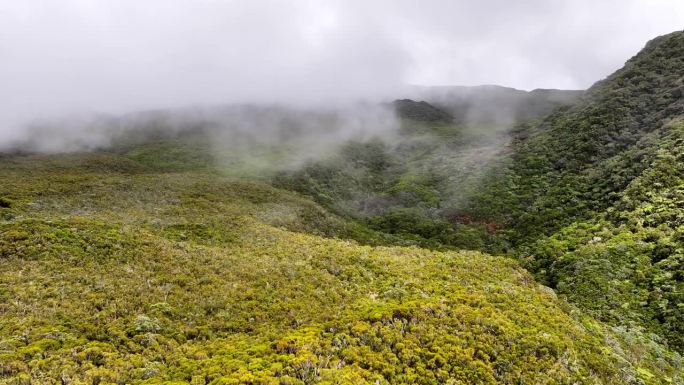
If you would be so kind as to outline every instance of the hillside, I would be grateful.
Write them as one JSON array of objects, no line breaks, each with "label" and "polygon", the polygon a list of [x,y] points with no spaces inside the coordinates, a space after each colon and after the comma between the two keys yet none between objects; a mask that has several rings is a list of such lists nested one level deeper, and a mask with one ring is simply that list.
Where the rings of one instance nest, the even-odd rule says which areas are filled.
[{"label": "hillside", "polygon": [[675,369],[676,357],[651,358],[651,348],[638,341],[623,341],[621,335],[571,308],[509,259],[472,252],[437,252],[414,248],[361,246],[356,243],[313,235],[345,236],[361,230],[297,196],[257,182],[241,181],[199,171],[156,169],[121,155],[101,153],[64,155],[3,156],[0,167],[2,207],[0,211],[0,290],[2,322],[0,329],[0,383],[85,384],[134,383],[242,384],[563,383],[657,383],[652,376],[680,381]]},{"label": "hillside", "polygon": [[[303,193],[343,215],[359,218],[373,228],[432,249],[465,248],[515,256],[543,282],[571,301],[602,320],[638,333],[645,330],[667,349],[684,350],[684,241],[682,237],[684,212],[682,156],[684,139],[684,32],[677,32],[654,39],[621,69],[585,92],[574,104],[563,106],[541,120],[518,120],[516,124],[450,123],[437,119],[419,119],[438,107],[414,103],[413,108],[425,113],[404,115],[402,136],[394,141],[359,144],[346,148],[330,160],[310,164],[284,178],[276,179],[276,184]],[[495,94],[525,95],[523,91],[485,87]]]},{"label": "hillside", "polygon": [[138,112],[122,116],[93,116],[82,120],[36,122],[27,136],[0,155],[0,384],[459,384],[684,384],[684,116],[684,31],[653,39],[621,69],[585,91],[537,90],[527,92],[499,86],[422,88],[392,103],[312,109],[267,105],[238,105]]},{"label": "hillside", "polygon": [[[383,170],[378,172],[351,158],[304,168],[290,187],[334,208],[358,190],[374,192],[360,197],[378,197],[382,210],[365,211],[365,219],[374,229],[400,235],[430,248],[466,248],[511,255],[564,298],[598,318],[630,333],[647,333],[662,349],[684,350],[684,237],[684,171],[681,167],[684,148],[684,32],[676,32],[653,40],[620,70],[588,89],[576,103],[562,107],[543,119],[522,121],[493,128],[472,123],[468,125],[404,121],[406,137],[419,137],[428,133],[439,140],[428,150],[415,145],[381,151],[378,143],[368,154],[385,154]],[[374,181],[369,186],[355,189],[337,181]],[[475,130],[484,141],[465,135]],[[365,169],[364,179],[357,177]],[[358,196],[352,202],[364,202]]]},{"label": "hillside", "polygon": [[509,125],[518,121],[543,118],[558,108],[570,105],[579,100],[584,91],[574,90],[537,89],[528,92],[513,88],[493,85],[469,86],[452,86],[414,87],[405,93],[411,98],[426,101],[452,114],[456,122],[463,124],[488,125]]},{"label": "hillside", "polygon": [[643,328],[664,338],[664,342],[680,352],[684,349],[684,265],[683,261],[684,171],[681,167],[684,148],[684,98],[682,93],[684,62],[684,32],[676,32],[653,40],[621,69],[588,90],[580,103],[565,111],[555,112],[539,124],[518,127],[510,156],[503,159],[492,171],[481,193],[471,201],[471,215],[498,221],[506,229],[491,240],[494,245],[508,244],[508,250],[524,260],[529,269],[564,296],[601,319],[629,328]]},{"label": "hillside", "polygon": [[[514,133],[516,141],[511,165],[507,165],[516,178],[523,180],[515,191],[507,189],[508,195],[515,195],[507,204],[513,212],[521,238],[540,235],[587,212],[604,210],[618,199],[618,194],[653,162],[660,147],[668,147],[667,138],[678,125],[670,122],[684,115],[683,79],[681,73],[684,64],[684,33],[677,32],[651,41],[644,50],[627,62],[625,67],[588,89],[581,101],[568,110],[557,111],[538,124],[517,127]],[[516,210],[526,210],[536,214],[526,216]],[[538,197],[542,189],[548,193],[546,197]],[[519,219],[527,219],[531,222],[520,225]],[[574,198],[573,205],[567,204]]]},{"label": "hillside", "polygon": [[449,113],[433,106],[430,104],[424,101],[417,102],[410,99],[404,99],[400,100],[393,101],[393,106],[397,114],[400,118],[423,122],[433,122],[450,123],[455,119]]}]

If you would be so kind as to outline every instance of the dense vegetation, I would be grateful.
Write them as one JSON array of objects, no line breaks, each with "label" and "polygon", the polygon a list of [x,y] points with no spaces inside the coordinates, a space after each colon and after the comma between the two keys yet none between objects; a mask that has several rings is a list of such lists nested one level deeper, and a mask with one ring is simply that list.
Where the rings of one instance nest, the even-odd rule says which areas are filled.
[{"label": "dense vegetation", "polygon": [[585,94],[581,102],[566,110],[557,111],[539,124],[523,125],[514,130],[516,142],[510,165],[495,168],[496,179],[501,184],[484,186],[506,202],[499,206],[506,209],[490,210],[480,201],[473,201],[473,211],[480,210],[482,215],[497,215],[503,220],[514,221],[517,242],[544,236],[579,217],[605,210],[619,200],[619,194],[653,162],[660,151],[670,151],[671,131],[678,125],[668,123],[684,115],[683,83],[681,72],[684,62],[684,35],[679,32],[651,41],[642,52],[627,62],[624,68],[590,88]]},{"label": "dense vegetation", "polygon": [[[411,111],[409,127],[429,127],[439,133],[451,132],[453,136],[435,134],[440,143],[424,153],[393,149],[385,170],[376,173],[371,167],[363,176],[377,184],[356,186],[352,191],[370,190],[383,198],[389,208],[381,212],[366,212],[364,217],[371,227],[416,241],[423,246],[470,248],[514,255],[543,282],[570,301],[604,321],[637,333],[651,333],[653,340],[679,352],[684,351],[684,210],[682,157],[684,137],[684,33],[678,32],[653,40],[622,69],[589,89],[576,104],[562,107],[541,121],[520,121],[510,129],[491,130],[480,124],[474,126],[487,141],[466,140],[461,148],[457,141],[463,139],[464,125],[445,126],[437,118],[427,124],[422,116]],[[292,187],[326,204],[326,197],[339,202],[348,198],[338,186],[337,180],[357,181],[366,179],[351,176],[364,169],[354,158],[325,165],[316,164],[297,172]],[[496,151],[482,161],[467,151],[479,148],[477,143],[498,144],[493,138],[506,138],[505,145],[489,146]],[[438,161],[414,162],[416,153]],[[378,157],[384,153],[376,148],[367,153]],[[448,181],[449,189],[440,188],[440,181]],[[357,196],[350,201],[364,202]],[[468,153],[465,161],[457,157]]]},{"label": "dense vegetation", "polygon": [[684,347],[681,336],[684,329],[682,273],[682,220],[684,204],[680,190],[684,180],[681,169],[682,117],[684,113],[684,38],[681,32],[655,39],[619,71],[589,89],[576,104],[559,109],[539,122],[528,120],[511,127],[450,124],[429,105],[399,101],[399,112],[407,119],[400,144],[393,147],[380,143],[368,143],[343,150],[334,161],[314,163],[294,173],[287,182],[277,181],[281,185],[301,192],[341,213],[358,213],[372,227],[432,247],[456,247],[515,254],[544,282],[600,317],[621,325],[634,324],[665,337],[670,345],[681,351]]},{"label": "dense vegetation", "polygon": [[75,154],[71,155],[4,157],[1,168],[3,205],[0,226],[0,315],[0,383],[83,384],[136,383],[244,384],[557,383],[659,383],[655,378],[679,381],[679,358],[656,350],[644,338],[634,341],[571,308],[510,260],[472,252],[432,252],[416,248],[373,247],[301,233],[348,236],[355,226],[332,216],[307,200],[263,184],[226,178],[206,173],[155,169],[115,154]]},{"label": "dense vegetation", "polygon": [[526,261],[525,265],[547,284],[572,301],[600,318],[614,324],[645,329],[664,338],[666,344],[680,352],[684,350],[684,272],[683,268],[684,240],[682,236],[684,212],[682,154],[684,150],[684,102],[682,70],[684,66],[684,33],[678,32],[654,40],[620,70],[587,91],[582,102],[568,110],[555,113],[539,124],[519,127],[514,153],[491,171],[489,181],[471,203],[471,214],[499,221],[507,230],[494,237],[492,244],[512,244],[511,252]]},{"label": "dense vegetation", "polygon": [[477,193],[491,164],[506,147],[510,137],[506,130],[507,126],[492,122],[486,125],[454,123],[447,119],[450,115],[425,102],[403,100],[395,102],[402,120],[399,135],[389,140],[379,138],[363,141],[351,141],[346,143],[332,156],[311,161],[296,169],[282,171],[273,178],[274,185],[296,191],[310,197],[338,214],[358,220],[379,231],[398,235],[406,242],[433,248],[460,248],[483,249],[485,244],[482,240],[487,233],[497,228],[497,224],[485,221],[477,222],[468,215],[461,215],[471,197]]},{"label": "dense vegetation", "polygon": [[[26,142],[17,153],[0,156],[0,384],[469,384],[473,383],[636,384],[684,384],[684,154],[684,31],[654,39],[620,70],[583,93],[550,90],[520,91],[498,87],[421,90],[426,101],[396,100],[398,130],[382,129],[347,135],[355,121],[335,112],[288,111],[280,108],[232,107],[209,113],[170,115],[164,111],[98,121],[112,137],[83,143],[96,152],[52,155],[32,155],[42,144]],[[384,112],[360,109],[364,122],[387,121]],[[321,144],[317,153],[300,154],[313,143]],[[262,138],[253,135],[254,127],[265,128]]]}]

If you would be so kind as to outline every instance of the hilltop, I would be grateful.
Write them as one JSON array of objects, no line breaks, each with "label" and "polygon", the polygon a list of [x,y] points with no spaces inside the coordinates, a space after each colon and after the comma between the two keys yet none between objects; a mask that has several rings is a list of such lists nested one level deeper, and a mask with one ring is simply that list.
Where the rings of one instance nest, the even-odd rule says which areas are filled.
[{"label": "hilltop", "polygon": [[424,100],[452,114],[458,123],[468,123],[480,125],[505,124],[511,124],[517,121],[543,118],[558,108],[571,105],[580,99],[585,91],[575,90],[538,89],[528,91],[495,85],[483,85],[479,86],[416,86],[406,93],[412,98]]}]

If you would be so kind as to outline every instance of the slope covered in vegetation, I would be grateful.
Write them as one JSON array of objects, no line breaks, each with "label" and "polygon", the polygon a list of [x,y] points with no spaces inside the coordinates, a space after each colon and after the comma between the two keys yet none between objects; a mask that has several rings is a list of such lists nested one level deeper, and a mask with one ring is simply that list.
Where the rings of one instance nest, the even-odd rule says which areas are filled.
[{"label": "slope covered in vegetation", "polygon": [[[568,300],[602,320],[624,329],[626,333],[650,334],[655,344],[682,352],[684,348],[684,210],[682,157],[684,132],[684,32],[676,32],[653,40],[621,69],[589,89],[574,104],[561,107],[541,121],[529,120],[495,129],[480,125],[446,124],[438,119],[417,121],[415,113],[405,121],[404,147],[374,144],[362,156],[343,152],[337,160],[310,165],[294,174],[293,182],[280,185],[302,192],[340,213],[352,211],[347,203],[340,211],[340,202],[364,203],[363,218],[370,226],[432,248],[458,247],[514,255],[541,280]],[[469,128],[479,134],[477,141],[465,134]],[[419,140],[431,136],[432,141]]]},{"label": "slope covered in vegetation", "polygon": [[136,383],[211,384],[592,383],[603,384],[681,382],[678,357],[654,350],[647,340],[624,340],[624,336],[570,307],[538,283],[512,260],[473,252],[438,252],[409,247],[372,247],[314,235],[375,237],[375,233],[330,215],[309,201],[260,183],[231,179],[200,171],[155,169],[121,155],[96,153],[47,156],[3,156],[0,167],[2,206],[0,210],[0,384],[93,384]]},{"label": "slope covered in vegetation", "polygon": [[672,131],[660,141],[661,145],[655,155],[655,160],[618,195],[618,201],[604,212],[586,220],[578,220],[556,232],[550,237],[541,239],[524,248],[520,252],[529,268],[559,293],[601,319],[620,325],[643,328],[662,337],[669,346],[681,352],[684,348],[684,166],[684,124],[679,122],[667,127]]},{"label": "slope covered in vegetation", "polygon": [[[606,209],[619,200],[619,194],[653,162],[661,149],[668,151],[671,147],[668,141],[677,124],[669,124],[684,115],[684,102],[682,70],[684,66],[684,32],[677,32],[653,40],[637,55],[628,61],[624,67],[586,91],[581,101],[569,109],[559,110],[538,124],[524,125],[516,128],[514,150],[511,157],[511,164],[506,167],[497,167],[495,180],[510,184],[486,186],[503,199],[506,210],[492,211],[515,225],[515,240],[519,243],[530,238],[540,237],[582,216]],[[481,209],[484,215],[492,215],[480,201],[473,201],[473,211]]]},{"label": "slope covered in vegetation", "polygon": [[644,329],[657,335],[667,345],[681,352],[684,347],[682,336],[684,332],[684,240],[682,236],[684,212],[682,155],[684,140],[684,32],[675,32],[652,41],[620,70],[589,89],[581,102],[567,110],[556,112],[539,124],[518,127],[511,155],[491,170],[491,174],[481,193],[472,200],[469,212],[473,215],[502,223],[505,230],[490,238],[491,250],[508,250],[526,261],[526,266],[562,295],[602,319],[629,329]]},{"label": "slope covered in vegetation", "polygon": [[510,122],[458,123],[447,113],[424,101],[401,100],[394,102],[401,122],[398,131],[393,137],[378,137],[367,140],[355,140],[344,143],[337,151],[328,156],[310,161],[298,168],[279,172],[272,180],[274,185],[304,194],[338,214],[360,221],[377,230],[399,236],[403,241],[432,248],[454,248],[483,249],[485,234],[496,227],[495,223],[473,223],[468,216],[460,215],[473,195],[477,193],[490,167],[505,149],[511,139],[509,134]]}]

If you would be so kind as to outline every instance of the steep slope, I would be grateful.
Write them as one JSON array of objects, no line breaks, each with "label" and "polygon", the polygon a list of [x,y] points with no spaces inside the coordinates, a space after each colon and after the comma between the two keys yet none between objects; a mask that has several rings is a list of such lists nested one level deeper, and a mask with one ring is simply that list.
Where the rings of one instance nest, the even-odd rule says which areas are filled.
[{"label": "steep slope", "polygon": [[480,195],[471,202],[470,214],[502,223],[505,229],[492,240],[493,247],[505,247],[527,261],[527,266],[562,295],[606,321],[629,328],[643,328],[664,338],[665,343],[681,352],[684,347],[684,277],[682,273],[684,200],[681,195],[684,172],[681,168],[684,133],[684,32],[676,32],[653,40],[621,69],[587,91],[582,101],[570,109],[556,112],[540,124],[519,127],[510,158],[494,169]]},{"label": "steep slope", "polygon": [[[589,89],[580,103],[568,110],[557,111],[540,124],[518,128],[512,163],[509,167],[500,169],[513,173],[505,182],[513,184],[502,188],[504,194],[497,198],[508,199],[505,219],[514,224],[518,239],[539,236],[591,211],[604,210],[618,199],[618,194],[652,162],[663,137],[668,134],[672,126],[666,123],[684,113],[684,99],[682,92],[684,85],[684,33],[678,32],[652,40],[640,53],[626,63],[625,67]],[[487,207],[475,201],[474,206]]]},{"label": "steep slope", "polygon": [[228,179],[196,171],[171,171],[166,164],[163,173],[119,155],[94,153],[48,156],[3,156],[0,169],[2,205],[0,229],[0,383],[85,384],[132,383],[207,384],[294,384],[579,383],[604,384],[681,382],[676,356],[665,356],[640,340],[623,341],[621,334],[568,307],[512,261],[475,252],[433,252],[416,248],[370,247],[299,232],[347,236],[348,225],[300,197],[257,183]]},{"label": "steep slope", "polygon": [[562,295],[598,317],[613,324],[638,326],[662,336],[670,346],[680,351],[684,349],[684,169],[684,120],[667,125],[671,133],[659,139],[659,145],[653,150],[655,159],[617,195],[617,201],[605,211],[582,220],[577,220],[554,233],[551,237],[539,239],[528,247],[520,247],[520,253],[527,261],[527,265]]}]

